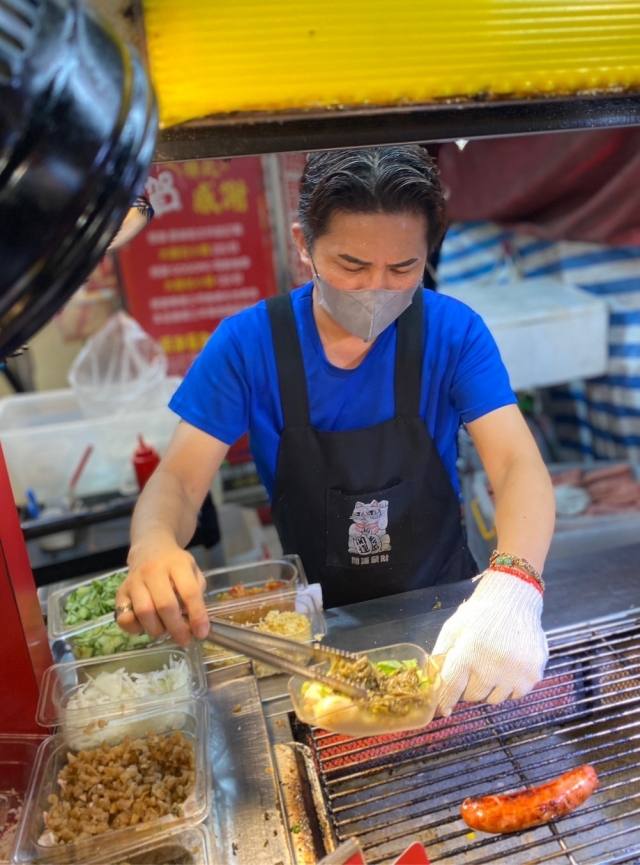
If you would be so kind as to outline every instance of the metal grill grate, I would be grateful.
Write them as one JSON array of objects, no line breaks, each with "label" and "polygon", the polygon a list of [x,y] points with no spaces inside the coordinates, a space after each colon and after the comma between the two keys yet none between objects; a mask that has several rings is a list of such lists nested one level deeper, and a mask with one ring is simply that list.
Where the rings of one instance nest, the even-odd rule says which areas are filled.
[{"label": "metal grill grate", "polygon": [[[420,732],[356,740],[312,729],[309,740],[316,762],[330,818],[339,841],[356,835],[365,850],[368,863],[390,863],[415,839],[426,845],[431,861],[457,864],[503,862],[515,865],[553,862],[589,865],[640,861],[640,612],[635,610],[626,615],[549,633],[551,655],[544,681],[527,697],[497,707],[465,705],[447,719],[439,719]],[[600,778],[600,788],[578,811],[554,823],[511,835],[490,835],[471,832],[459,816],[462,799],[537,785],[585,762],[594,766]]]}]

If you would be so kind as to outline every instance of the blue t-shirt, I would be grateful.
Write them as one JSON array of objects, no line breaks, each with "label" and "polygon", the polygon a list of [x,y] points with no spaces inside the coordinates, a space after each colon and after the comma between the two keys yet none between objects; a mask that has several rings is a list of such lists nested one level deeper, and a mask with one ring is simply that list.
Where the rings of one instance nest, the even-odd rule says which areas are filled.
[{"label": "blue t-shirt", "polygon": [[[170,402],[170,407],[187,422],[230,445],[249,429],[252,451],[259,476],[272,498],[283,419],[272,335],[265,301],[224,320],[208,341]],[[471,422],[496,409],[516,401],[495,342],[481,318],[462,302],[424,289],[425,335],[420,412],[436,445],[457,493],[457,434],[461,423]],[[312,282],[291,293],[307,378],[312,425],[321,431],[340,431],[374,425],[392,418],[395,413],[394,378],[397,326],[395,322],[381,334],[357,369],[338,369],[326,359],[312,312]]]}]

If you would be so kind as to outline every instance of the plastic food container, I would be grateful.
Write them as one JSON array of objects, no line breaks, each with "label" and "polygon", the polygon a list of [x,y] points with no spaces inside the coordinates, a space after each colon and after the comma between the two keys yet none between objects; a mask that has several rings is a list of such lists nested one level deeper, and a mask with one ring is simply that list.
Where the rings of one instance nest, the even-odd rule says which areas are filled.
[{"label": "plastic food container", "polygon": [[1,734],[0,739],[0,863],[8,863],[17,833],[17,828],[32,770],[39,748],[45,737],[33,735],[9,735]]},{"label": "plastic food container", "polygon": [[[77,749],[99,747],[104,740],[111,744],[121,741],[123,728],[134,738],[145,734],[149,728],[147,720],[136,721],[130,717],[160,705],[165,712],[155,717],[152,728],[159,734],[174,728],[181,718],[179,703],[186,699],[200,696],[207,690],[201,645],[193,639],[187,648],[183,648],[170,644],[124,654],[107,659],[93,659],[53,665],[45,671],[37,714],[38,723],[48,727],[56,726],[71,747]],[[104,674],[112,674],[122,670],[134,681],[139,674],[156,674],[156,678],[163,679],[162,671],[177,667],[186,669],[184,683],[180,675],[180,687],[145,696],[128,697],[117,690],[118,680],[111,676],[105,680]],[[75,706],[86,685],[97,678],[101,687],[99,693],[101,702]]]},{"label": "plastic food container", "polygon": [[[209,612],[218,618],[249,627],[256,627],[260,622],[269,621],[269,613],[296,613],[300,618],[300,629],[292,632],[289,628],[285,631],[267,629],[266,632],[285,637],[300,642],[311,642],[326,635],[326,623],[322,611],[318,609],[314,599],[308,596],[289,595],[288,597],[278,596],[274,598],[262,596],[259,600],[208,608]],[[247,662],[247,658],[205,641],[203,645],[204,662],[207,669],[213,669]],[[279,672],[254,661],[254,670],[259,677]],[[280,624],[276,619],[275,625]]]},{"label": "plastic food container", "polygon": [[[359,703],[345,696],[331,693],[320,699],[309,699],[309,683],[302,678],[292,677],[289,681],[289,691],[295,712],[300,720],[310,725],[351,736],[362,737],[417,729],[425,726],[431,721],[436,710],[441,688],[440,669],[438,663],[419,646],[403,643],[359,653],[366,656],[372,663],[387,661],[409,661],[415,659],[429,681],[430,687],[418,701],[407,701],[400,712],[394,714],[377,712],[367,703]],[[322,663],[320,670],[329,671],[330,663]]]},{"label": "plastic food container", "polygon": [[112,621],[96,625],[92,623],[80,627],[60,638],[51,641],[52,656],[56,663],[87,659],[100,659],[135,651],[146,650],[157,643],[150,636],[144,633],[138,636],[133,636],[122,630],[112,618]]},{"label": "plastic food container", "polygon": [[115,607],[108,612],[91,620],[81,621],[70,624],[66,624],[66,607],[70,597],[76,591],[89,589],[94,583],[101,583],[118,574],[127,574],[128,568],[120,568],[120,569],[87,579],[54,591],[48,596],[47,615],[47,624],[49,641],[75,633],[89,622],[93,625],[110,623],[114,621],[113,614]]},{"label": "plastic food container", "polygon": [[[181,806],[179,812],[118,829],[112,829],[88,839],[50,846],[43,842],[43,836],[47,829],[45,815],[51,807],[49,797],[60,793],[58,778],[60,772],[68,762],[68,754],[78,754],[70,748],[65,736],[60,734],[47,738],[40,747],[26,798],[24,813],[14,854],[14,863],[30,863],[35,860],[44,863],[87,863],[98,857],[113,857],[115,861],[121,861],[127,857],[114,858],[119,854],[150,838],[157,840],[171,835],[182,828],[189,828],[202,822],[210,811],[212,783],[209,750],[208,712],[205,703],[198,699],[180,702],[180,722],[174,725],[173,730],[181,730],[186,739],[193,743],[195,759],[194,789]],[[131,717],[137,730],[141,721],[152,728],[166,711],[162,706]],[[123,740],[126,732],[123,725],[121,731]]]},{"label": "plastic food container", "polygon": [[308,583],[299,557],[295,555],[286,555],[280,559],[268,560],[211,570],[204,573],[206,582],[205,595],[205,603],[213,606],[247,600],[266,594],[270,596],[294,593],[300,587],[306,587]]},{"label": "plastic food container", "polygon": [[160,840],[154,839],[130,848],[115,857],[111,856],[107,858],[101,857],[92,859],[90,865],[120,865],[124,861],[129,865],[214,865],[215,861],[210,836],[210,831],[205,824],[174,833],[171,837]]},{"label": "plastic food container", "polygon": [[[291,555],[275,560],[269,560],[216,569],[205,572],[205,601],[209,606],[248,600],[264,594],[279,595],[294,593],[300,587],[306,587],[308,583],[299,556]],[[66,624],[66,607],[71,595],[79,589],[90,589],[94,582],[103,582],[118,574],[127,574],[128,568],[121,568],[56,590],[49,595],[47,605],[47,626],[50,643],[63,638],[69,641],[79,634],[86,634],[95,628],[95,633],[99,635],[98,626],[111,626],[114,622],[112,610],[94,619]]]}]

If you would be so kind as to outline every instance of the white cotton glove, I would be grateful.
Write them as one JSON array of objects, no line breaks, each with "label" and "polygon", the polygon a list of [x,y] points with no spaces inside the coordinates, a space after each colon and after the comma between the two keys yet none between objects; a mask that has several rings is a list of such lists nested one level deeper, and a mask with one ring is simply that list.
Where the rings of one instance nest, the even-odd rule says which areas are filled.
[{"label": "white cotton glove", "polygon": [[536,587],[517,577],[491,569],[486,571],[474,592],[443,625],[433,650],[432,655],[446,655],[441,671],[443,687],[439,703],[440,714],[447,717],[460,699],[467,701],[481,701],[497,704],[510,697],[515,698],[524,696],[541,680],[548,657],[547,639],[541,626],[542,596]]}]

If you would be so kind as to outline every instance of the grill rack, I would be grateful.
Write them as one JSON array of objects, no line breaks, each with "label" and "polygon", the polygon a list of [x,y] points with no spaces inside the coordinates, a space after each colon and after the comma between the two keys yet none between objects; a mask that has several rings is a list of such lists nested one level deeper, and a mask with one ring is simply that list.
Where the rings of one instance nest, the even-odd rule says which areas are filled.
[{"label": "grill rack", "polygon": [[[447,719],[437,719],[424,730],[358,740],[307,727],[301,728],[313,755],[329,819],[338,841],[358,837],[370,865],[392,862],[413,841],[424,843],[432,863],[483,865],[496,862],[530,865],[546,862],[597,865],[640,861],[640,610],[548,633],[550,658],[543,682],[527,697],[496,706],[463,704]],[[460,804],[465,797],[499,793],[542,783],[586,762],[594,766],[600,778],[600,788],[576,813],[543,826],[510,835],[490,835],[469,830],[460,817]]]}]

